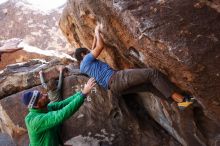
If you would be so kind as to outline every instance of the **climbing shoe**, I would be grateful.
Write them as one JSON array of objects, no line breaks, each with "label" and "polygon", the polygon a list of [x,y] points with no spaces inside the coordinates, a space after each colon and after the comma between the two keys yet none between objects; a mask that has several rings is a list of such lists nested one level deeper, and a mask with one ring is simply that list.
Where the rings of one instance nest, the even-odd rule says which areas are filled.
[{"label": "climbing shoe", "polygon": [[195,98],[193,98],[193,97],[189,95],[185,95],[184,98],[183,102],[178,103],[178,106],[180,109],[184,109],[190,105],[193,104],[194,100],[195,102]]}]

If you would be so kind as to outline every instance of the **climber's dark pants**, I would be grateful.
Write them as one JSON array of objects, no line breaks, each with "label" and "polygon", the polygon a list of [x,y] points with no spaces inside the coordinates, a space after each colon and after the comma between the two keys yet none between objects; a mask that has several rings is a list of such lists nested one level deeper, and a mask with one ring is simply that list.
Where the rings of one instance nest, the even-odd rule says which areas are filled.
[{"label": "climber's dark pants", "polygon": [[118,71],[112,76],[109,82],[109,88],[112,92],[114,94],[121,95],[126,92],[127,93],[133,93],[147,91],[149,83],[150,83],[157,89],[166,97],[168,98],[171,97],[171,96],[174,91],[174,87],[172,83],[167,79],[165,75],[158,71],[150,68],[145,68],[143,69],[130,69]]}]

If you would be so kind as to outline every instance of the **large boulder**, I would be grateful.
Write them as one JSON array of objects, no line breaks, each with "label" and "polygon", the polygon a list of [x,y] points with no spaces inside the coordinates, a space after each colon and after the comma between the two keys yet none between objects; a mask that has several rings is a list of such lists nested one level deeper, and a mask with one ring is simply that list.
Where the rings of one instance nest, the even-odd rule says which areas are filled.
[{"label": "large boulder", "polygon": [[[182,112],[175,108],[167,101],[161,105],[161,100],[154,101],[149,98],[149,94],[142,95],[144,106],[155,120],[171,134],[183,145],[211,145],[219,143],[219,139],[220,103],[219,99],[220,91],[220,73],[220,56],[219,58],[220,51],[220,30],[219,32],[220,22],[218,8],[213,9],[213,4],[220,4],[215,1],[212,3],[202,3],[196,0],[161,1],[139,0],[141,1],[121,0],[96,1],[88,0],[69,0],[61,18],[59,24],[68,41],[76,47],[91,47],[94,33],[94,29],[98,21],[102,23],[105,28],[101,30],[106,44],[106,47],[99,59],[109,63],[114,69],[121,69],[137,67],[146,67],[150,66],[163,72],[181,89],[192,94],[197,99],[197,104],[193,107]],[[161,117],[166,120],[165,124],[161,121]],[[152,109],[148,108],[150,104]],[[154,95],[154,99],[158,98]]]},{"label": "large boulder", "polygon": [[40,84],[39,76],[39,72],[40,70],[44,70],[45,78],[46,81],[51,78],[58,78],[59,74],[59,72],[56,67],[56,66],[60,65],[67,64],[69,61],[65,59],[60,61],[56,59],[50,62],[46,62],[42,60],[32,60],[28,62],[21,63],[10,65],[8,65],[5,69],[0,72],[0,85],[1,83],[0,90],[0,99],[17,92],[33,87]]}]

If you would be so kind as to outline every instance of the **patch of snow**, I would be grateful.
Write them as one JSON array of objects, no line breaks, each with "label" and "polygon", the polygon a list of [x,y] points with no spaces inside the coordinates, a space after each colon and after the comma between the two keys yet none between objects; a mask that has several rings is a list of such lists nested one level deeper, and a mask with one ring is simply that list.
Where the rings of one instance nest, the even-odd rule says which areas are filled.
[{"label": "patch of snow", "polygon": [[66,2],[66,0],[57,0],[53,1],[49,0],[26,0],[26,2],[32,4],[32,6],[39,9],[43,11],[49,11],[53,9],[59,8],[59,7],[64,5]]},{"label": "patch of snow", "polygon": [[18,47],[22,47],[23,49],[24,50],[28,52],[32,52],[40,54],[47,56],[54,56],[60,58],[67,58],[71,60],[76,61],[76,59],[65,53],[60,52],[52,50],[42,50],[36,47],[32,46],[31,46],[28,44],[24,42],[21,42],[18,46]]},{"label": "patch of snow", "polygon": [[2,10],[5,15],[8,11],[7,9],[6,9],[4,9]]},{"label": "patch of snow", "polygon": [[17,19],[20,21],[22,21],[24,19],[21,17]]},{"label": "patch of snow", "polygon": [[37,36],[41,37],[43,34],[42,30],[40,30],[36,32],[31,32],[31,35],[36,36]]},{"label": "patch of snow", "polygon": [[[55,10],[59,12],[59,13],[62,12],[62,8],[64,8],[61,6],[64,6],[67,0],[57,0],[53,1],[49,0],[18,0],[16,1],[17,0],[13,1],[16,3],[16,7],[24,6],[28,9],[30,9],[34,10],[39,13],[44,14],[42,13],[46,14],[54,11]],[[8,1],[9,0],[0,0],[0,5]],[[25,10],[24,13],[27,13]]]}]

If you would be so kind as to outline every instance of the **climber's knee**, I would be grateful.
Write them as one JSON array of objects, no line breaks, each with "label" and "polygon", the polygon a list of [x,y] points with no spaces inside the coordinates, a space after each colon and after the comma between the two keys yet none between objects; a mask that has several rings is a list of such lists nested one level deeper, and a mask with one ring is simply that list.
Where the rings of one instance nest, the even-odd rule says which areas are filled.
[{"label": "climber's knee", "polygon": [[158,70],[151,68],[147,68],[146,70],[146,74],[152,78],[152,77],[157,78],[159,76],[160,72]]}]

